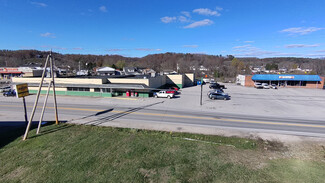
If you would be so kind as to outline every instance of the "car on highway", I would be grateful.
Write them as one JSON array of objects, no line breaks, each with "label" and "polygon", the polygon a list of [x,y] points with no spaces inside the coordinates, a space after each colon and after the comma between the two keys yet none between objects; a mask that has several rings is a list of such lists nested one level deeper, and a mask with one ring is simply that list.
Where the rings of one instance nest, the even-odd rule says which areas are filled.
[{"label": "car on highway", "polygon": [[226,89],[225,85],[222,85],[218,83],[212,83],[214,84],[210,84],[209,88],[212,89]]},{"label": "car on highway", "polygon": [[157,98],[169,98],[170,99],[174,97],[174,94],[172,93],[167,93],[167,91],[163,90],[162,91],[156,92],[154,93],[154,97]]},{"label": "car on highway", "polygon": [[10,86],[6,87],[0,88],[0,93],[7,92],[11,90],[11,87]]},{"label": "car on highway", "polygon": [[263,87],[263,89],[270,89],[270,87],[267,83],[263,83],[261,84]]},{"label": "car on highway", "polygon": [[14,90],[9,90],[11,91],[4,92],[3,95],[4,96],[8,97],[9,96],[16,96],[16,91]]},{"label": "car on highway", "polygon": [[261,83],[256,82],[254,85],[255,88],[259,89],[263,89],[264,88]]},{"label": "car on highway", "polygon": [[230,97],[227,93],[211,93],[209,96],[210,99],[215,100],[230,100],[231,95]]}]

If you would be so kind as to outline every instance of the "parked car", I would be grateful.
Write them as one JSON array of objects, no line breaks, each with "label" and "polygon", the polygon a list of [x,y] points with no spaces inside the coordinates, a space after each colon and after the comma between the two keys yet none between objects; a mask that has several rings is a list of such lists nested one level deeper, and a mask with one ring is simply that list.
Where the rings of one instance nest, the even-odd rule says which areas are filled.
[{"label": "parked car", "polygon": [[177,87],[172,87],[168,89],[178,91],[180,89]]},{"label": "parked car", "polygon": [[270,89],[270,87],[267,83],[263,83],[260,85],[262,85],[264,89]]},{"label": "parked car", "polygon": [[11,87],[10,86],[6,87],[0,88],[0,93],[7,92],[11,90]]},{"label": "parked car", "polygon": [[210,85],[209,88],[212,89],[226,89],[225,85],[222,85],[218,83],[214,83]]},{"label": "parked car", "polygon": [[206,78],[205,79],[204,77],[203,82],[208,83],[210,83],[210,79]]},{"label": "parked car", "polygon": [[211,93],[209,96],[210,99],[215,100],[230,100],[231,95],[230,97],[228,94],[224,93]]},{"label": "parked car", "polygon": [[16,96],[16,91],[14,90],[9,90],[11,91],[4,92],[3,95],[4,96],[8,97],[9,96]]},{"label": "parked car", "polygon": [[270,88],[275,89],[277,89],[277,85],[276,84],[272,84],[271,83]]},{"label": "parked car", "polygon": [[261,83],[256,83],[255,82],[254,87],[258,89],[263,89],[264,88]]},{"label": "parked car", "polygon": [[213,93],[223,93],[225,92],[221,89],[212,89],[214,90],[210,90],[207,94],[208,96]]},{"label": "parked car", "polygon": [[171,93],[175,95],[177,91],[173,90],[166,90],[166,93]]},{"label": "parked car", "polygon": [[154,93],[154,97],[157,98],[169,98],[170,99],[174,97],[174,94],[172,93],[167,93],[167,91],[163,91],[165,90]]}]

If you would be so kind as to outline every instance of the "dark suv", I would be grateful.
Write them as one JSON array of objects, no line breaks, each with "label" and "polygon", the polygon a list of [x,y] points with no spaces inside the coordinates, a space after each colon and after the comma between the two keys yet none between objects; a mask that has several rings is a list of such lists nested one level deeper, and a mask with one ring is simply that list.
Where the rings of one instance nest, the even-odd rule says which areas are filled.
[{"label": "dark suv", "polygon": [[212,89],[226,89],[225,85],[221,85],[218,83],[214,83],[210,85],[209,88]]}]

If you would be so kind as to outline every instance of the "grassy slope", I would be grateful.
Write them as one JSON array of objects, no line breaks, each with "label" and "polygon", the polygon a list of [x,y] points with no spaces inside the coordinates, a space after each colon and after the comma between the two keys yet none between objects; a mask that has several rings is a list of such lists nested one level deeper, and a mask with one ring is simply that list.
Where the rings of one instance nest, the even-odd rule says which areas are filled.
[{"label": "grassy slope", "polygon": [[[259,142],[245,139],[186,134],[174,134],[162,132],[144,131],[103,127],[79,126],[63,124],[59,126],[52,125],[42,128],[43,132],[41,136],[35,136],[35,129],[31,132],[30,139],[24,142],[19,138],[0,149],[0,182],[129,182],[236,182],[321,182],[325,180],[325,164],[320,162],[304,161],[293,159],[284,159],[269,161],[267,166],[258,169],[231,162],[220,148],[228,144],[236,147],[225,147],[230,150],[251,151],[256,151],[260,149],[255,145]],[[183,137],[202,140],[199,142],[184,140]],[[209,141],[224,144],[206,143],[201,141]]]}]

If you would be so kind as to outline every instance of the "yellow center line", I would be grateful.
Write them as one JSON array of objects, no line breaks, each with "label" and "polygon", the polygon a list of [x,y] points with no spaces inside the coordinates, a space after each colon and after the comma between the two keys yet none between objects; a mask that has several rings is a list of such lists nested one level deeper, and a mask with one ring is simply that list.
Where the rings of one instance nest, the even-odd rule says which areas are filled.
[{"label": "yellow center line", "polygon": [[[208,117],[192,116],[176,115],[168,114],[150,113],[126,111],[120,111],[114,110],[109,112],[114,113],[120,113],[131,114],[142,115],[151,116],[170,117],[176,118],[195,119],[207,120],[220,121],[225,121],[243,123],[259,124],[276,125],[290,126],[305,127],[321,128],[325,128],[325,125],[318,125],[304,124],[275,122],[262,121],[248,120],[221,118]],[[86,111],[100,112],[104,110],[96,109],[76,108],[62,107],[58,107],[58,109],[65,110],[85,111]],[[0,105],[0,106],[7,107],[19,107],[21,106],[7,105]],[[55,107],[46,107],[52,109]],[[29,107],[34,107],[32,106],[26,106]],[[37,107],[40,108],[42,107]]]}]

